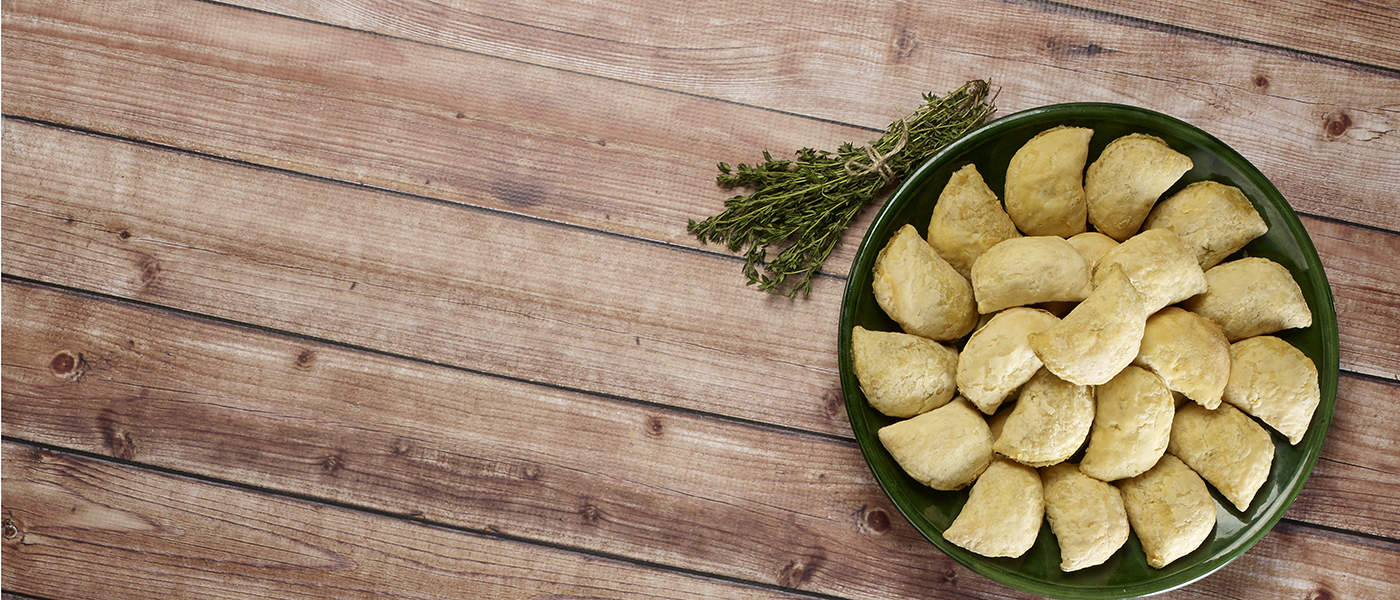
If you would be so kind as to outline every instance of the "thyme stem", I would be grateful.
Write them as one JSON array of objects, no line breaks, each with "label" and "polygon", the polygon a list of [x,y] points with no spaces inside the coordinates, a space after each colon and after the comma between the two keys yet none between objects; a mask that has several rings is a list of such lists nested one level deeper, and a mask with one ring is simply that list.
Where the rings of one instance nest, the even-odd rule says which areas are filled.
[{"label": "thyme stem", "polygon": [[[792,296],[810,293],[812,279],[858,213],[882,190],[905,177],[919,162],[979,125],[995,110],[988,97],[989,83],[976,79],[941,97],[926,92],[923,104],[911,114],[892,123],[880,138],[868,146],[841,145],[835,153],[806,148],[796,151],[796,160],[777,160],[764,150],[764,162],[753,165],[718,163],[717,183],[724,188],[748,188],[752,192],[727,199],[724,211],[703,221],[690,221],[687,229],[703,243],[724,243],[732,252],[743,252],[746,258],[743,270],[750,285],[757,284],[760,290]],[[771,262],[767,259],[771,248],[779,253]]]}]

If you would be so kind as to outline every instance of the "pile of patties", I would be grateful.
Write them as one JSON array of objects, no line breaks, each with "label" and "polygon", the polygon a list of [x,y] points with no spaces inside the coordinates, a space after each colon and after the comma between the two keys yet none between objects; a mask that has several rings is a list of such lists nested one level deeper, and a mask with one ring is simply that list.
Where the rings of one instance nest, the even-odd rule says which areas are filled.
[{"label": "pile of patties", "polygon": [[1032,546],[1046,517],[1059,545],[1064,571],[1102,564],[1135,532],[1152,567],[1161,568],[1198,547],[1215,528],[1216,509],[1207,482],[1240,511],[1246,510],[1271,471],[1275,445],[1266,425],[1295,445],[1303,438],[1319,400],[1318,372],[1310,358],[1270,332],[1311,326],[1311,310],[1287,269],[1264,257],[1221,262],[1267,231],[1266,224],[1240,189],[1210,180],[1194,183],[1157,202],[1194,164],[1159,138],[1136,133],[1113,140],[1086,170],[1092,129],[1058,126],[1035,136],[1016,152],[1005,173],[1005,208],[971,163],[952,174],[934,208],[926,240],[907,224],[890,239],[874,261],[872,288],[877,302],[904,332],[852,331],[852,360],[862,391],[875,410],[902,420],[878,430],[881,443],[912,478],[938,491],[971,487],[966,504],[943,535],[947,541],[983,556],[1018,557]]}]

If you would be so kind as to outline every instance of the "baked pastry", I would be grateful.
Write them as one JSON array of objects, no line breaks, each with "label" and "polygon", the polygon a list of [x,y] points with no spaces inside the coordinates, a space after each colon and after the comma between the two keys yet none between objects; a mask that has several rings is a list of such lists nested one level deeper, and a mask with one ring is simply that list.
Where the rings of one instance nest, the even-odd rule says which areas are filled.
[{"label": "baked pastry", "polygon": [[1230,341],[1276,332],[1284,329],[1307,327],[1312,324],[1312,315],[1300,288],[1286,268],[1267,258],[1249,257],[1217,265],[1204,273],[1209,288],[1206,292],[1187,301],[1184,307],[1219,324],[1223,332]]},{"label": "baked pastry", "polygon": [[1121,494],[1116,487],[1082,473],[1078,466],[1065,462],[1041,470],[1046,517],[1059,545],[1062,571],[1069,572],[1101,564],[1121,548],[1128,536],[1129,525]]},{"label": "baked pastry", "polygon": [[958,516],[942,534],[947,541],[977,554],[990,557],[1016,557],[1025,553],[1034,543],[1044,516],[1043,492],[1040,477],[1036,470],[1002,458],[996,458],[972,487],[967,500]]},{"label": "baked pastry", "polygon": [[1099,285],[1113,265],[1121,267],[1133,285],[1144,297],[1149,313],[1207,291],[1207,281],[1191,249],[1178,237],[1168,229],[1147,230],[1128,239],[1101,256],[1094,272],[1095,286]]},{"label": "baked pastry", "polygon": [[1112,481],[1139,475],[1155,465],[1167,448],[1171,432],[1175,404],[1171,392],[1157,375],[1135,366],[1129,366],[1108,382],[1095,389],[1096,410],[1088,446],[1079,467],[1084,473],[1104,481]]},{"label": "baked pastry", "polygon": [[1196,549],[1214,530],[1216,519],[1216,506],[1203,480],[1179,459],[1169,453],[1164,455],[1154,467],[1141,475],[1118,482],[1130,524],[1142,544],[1149,566],[1160,569]]},{"label": "baked pastry", "polygon": [[1144,230],[1163,228],[1172,230],[1195,251],[1201,268],[1207,270],[1268,231],[1268,227],[1248,199],[1238,188],[1212,181],[1201,181],[1189,185],[1156,205],[1149,214],[1144,224]]},{"label": "baked pastry", "polygon": [[1083,185],[1083,174],[1093,129],[1061,126],[1041,132],[1024,144],[1011,158],[1005,176],[1005,201],[1007,213],[1021,231],[1027,235],[1068,237],[1085,231],[1087,210]]},{"label": "baked pastry", "polygon": [[943,490],[959,489],[971,483],[986,469],[992,458],[990,433],[983,416],[964,399],[957,399],[948,404],[913,418],[894,423],[878,430],[877,434],[882,444],[906,473],[916,480],[934,489]]},{"label": "baked pastry", "polygon": [[970,284],[922,238],[912,226],[905,225],[895,233],[875,259],[872,275],[872,290],[879,305],[905,332],[940,341],[958,339],[970,332],[978,320]]},{"label": "baked pastry", "polygon": [[1083,257],[1093,270],[1105,253],[1117,246],[1119,242],[1108,236],[1098,232],[1084,232],[1066,239]]},{"label": "baked pastry", "polygon": [[1168,388],[1184,395],[1207,409],[1213,409],[1220,405],[1222,394],[1230,373],[1230,344],[1221,330],[1213,321],[1177,307],[1168,307],[1147,318],[1143,339],[1134,364],[1148,368],[1162,378]]},{"label": "baked pastry", "polygon": [[1281,339],[1271,336],[1260,336],[1239,341],[1230,346],[1231,366],[1230,374],[1222,395],[1224,401],[1256,417],[1286,437],[1292,445],[1298,444],[1306,433],[1320,399],[1320,388],[1316,366],[1308,356]]},{"label": "baked pastry", "polygon": [[976,259],[988,249],[1000,242],[1020,235],[996,196],[987,186],[974,164],[968,164],[952,174],[934,206],[928,230],[929,244],[964,277],[970,277],[971,268]]},{"label": "baked pastry", "polygon": [[1116,139],[1109,143],[1085,173],[1084,184],[1089,222],[1099,231],[1119,241],[1125,240],[1137,232],[1158,198],[1194,165],[1189,157],[1174,150],[1160,138],[1146,134],[1134,133]]},{"label": "baked pastry", "polygon": [[1030,348],[1027,337],[1030,333],[1043,330],[1058,322],[1058,318],[1043,310],[1021,307],[1014,307],[994,314],[986,325],[974,332],[965,344],[957,362],[955,378],[958,391],[984,413],[992,414],[1009,395],[1027,381],[1041,368],[1042,364]]},{"label": "baked pastry", "polygon": [[1143,297],[1131,283],[1120,267],[1113,265],[1092,293],[1057,324],[1043,331],[1028,336],[1032,349],[1050,371],[1062,379],[1080,385],[1100,385],[1113,378],[1137,356],[1144,329],[1147,314]]},{"label": "baked pastry", "polygon": [[958,364],[958,351],[929,339],[904,333],[871,331],[858,326],[853,329],[851,354],[854,370],[865,397],[873,407],[883,414],[894,417],[912,417],[943,405],[953,398],[956,389],[955,374]]},{"label": "baked pastry", "polygon": [[1065,382],[1042,368],[1022,388],[1017,401],[993,445],[994,451],[1026,465],[1036,467],[1052,465],[1064,461],[1080,448],[1088,434],[1095,412],[1093,392],[1090,388]]},{"label": "baked pastry", "polygon": [[1085,299],[1092,289],[1091,274],[1088,263],[1065,239],[1051,236],[1013,238],[999,243],[982,254],[972,266],[971,279],[978,312],[986,314],[1010,307],[1053,301],[1077,301]]},{"label": "baked pastry", "polygon": [[1171,428],[1169,451],[1216,488],[1240,511],[1247,510],[1252,500],[1269,475],[1275,449],[1270,435],[1252,419],[1228,404],[1212,411],[1189,402],[1177,412]]}]

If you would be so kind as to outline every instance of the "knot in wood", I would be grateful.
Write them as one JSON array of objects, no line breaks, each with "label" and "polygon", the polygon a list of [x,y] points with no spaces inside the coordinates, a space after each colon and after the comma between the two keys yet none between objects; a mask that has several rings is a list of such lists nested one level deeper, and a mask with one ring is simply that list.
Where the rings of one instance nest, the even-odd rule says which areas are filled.
[{"label": "knot in wood", "polygon": [[601,512],[598,507],[591,503],[586,503],[579,509],[578,513],[587,524],[595,524],[601,519]]},{"label": "knot in wood", "polygon": [[85,370],[86,364],[81,353],[75,353],[68,350],[61,350],[50,360],[49,367],[52,374],[61,380],[72,381],[79,379]]},{"label": "knot in wood", "polygon": [[888,531],[890,527],[889,515],[884,511],[880,509],[873,509],[865,512],[864,523],[872,531],[876,533],[882,533]]},{"label": "knot in wood", "polygon": [[1339,109],[1325,116],[1324,127],[1326,139],[1333,140],[1342,136],[1351,127],[1353,123],[1348,113],[1343,110]]},{"label": "knot in wood", "polygon": [[824,552],[819,550],[812,555],[793,560],[787,563],[779,573],[777,583],[785,587],[796,588],[809,581],[812,576],[824,563],[826,558]]},{"label": "knot in wood", "polygon": [[303,370],[309,369],[315,361],[316,355],[316,351],[309,349],[303,349],[297,356],[295,363],[296,368]]}]

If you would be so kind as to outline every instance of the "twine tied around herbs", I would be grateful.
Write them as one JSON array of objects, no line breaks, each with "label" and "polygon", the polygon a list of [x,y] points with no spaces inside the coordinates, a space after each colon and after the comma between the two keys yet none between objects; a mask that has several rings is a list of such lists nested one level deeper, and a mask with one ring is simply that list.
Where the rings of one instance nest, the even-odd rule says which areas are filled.
[{"label": "twine tied around herbs", "polygon": [[882,180],[887,184],[894,179],[894,174],[888,163],[896,154],[903,150],[909,139],[909,134],[907,117],[901,117],[898,122],[901,128],[901,133],[895,144],[890,151],[882,155],[874,148],[873,144],[867,144],[864,149],[870,162],[868,165],[853,159],[848,160],[844,165],[845,173],[853,177],[859,177],[871,173],[878,172]]}]

